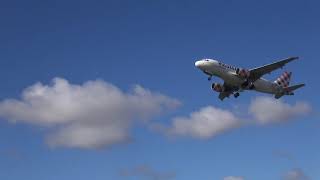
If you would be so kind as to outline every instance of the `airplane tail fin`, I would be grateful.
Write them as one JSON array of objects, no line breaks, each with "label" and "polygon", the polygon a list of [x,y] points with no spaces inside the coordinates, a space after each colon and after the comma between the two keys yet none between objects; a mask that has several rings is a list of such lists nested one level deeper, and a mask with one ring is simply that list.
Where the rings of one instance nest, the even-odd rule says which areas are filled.
[{"label": "airplane tail fin", "polygon": [[305,84],[298,84],[296,85],[295,85],[283,88],[283,93],[280,94],[276,94],[275,97],[277,99],[281,98],[283,95],[294,95],[294,91],[300,88],[305,86]]},{"label": "airplane tail fin", "polygon": [[282,87],[283,88],[287,88],[289,86],[292,73],[293,72],[286,72],[288,71],[285,72],[278,78],[273,82],[275,83]]}]

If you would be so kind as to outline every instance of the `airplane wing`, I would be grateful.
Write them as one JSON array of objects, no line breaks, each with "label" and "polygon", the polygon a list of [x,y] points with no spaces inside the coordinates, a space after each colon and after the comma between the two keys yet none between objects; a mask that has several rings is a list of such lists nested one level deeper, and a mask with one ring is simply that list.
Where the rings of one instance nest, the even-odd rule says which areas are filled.
[{"label": "airplane wing", "polygon": [[269,64],[259,67],[249,70],[250,72],[249,80],[250,78],[253,81],[255,81],[260,78],[264,75],[268,73],[270,73],[275,70],[284,66],[288,63],[299,58],[300,57],[289,57],[289,58],[281,60],[280,61]]},{"label": "airplane wing", "polygon": [[237,88],[226,84],[226,83],[223,84],[224,90],[225,91],[221,92],[220,91],[219,98],[222,102],[226,97],[228,97],[232,94],[237,90]]}]

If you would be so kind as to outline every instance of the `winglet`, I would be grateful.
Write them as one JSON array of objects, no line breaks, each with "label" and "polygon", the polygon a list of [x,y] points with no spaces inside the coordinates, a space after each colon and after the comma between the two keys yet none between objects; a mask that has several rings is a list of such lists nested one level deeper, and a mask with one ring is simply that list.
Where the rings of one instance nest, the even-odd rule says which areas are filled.
[{"label": "winglet", "polygon": [[286,63],[288,63],[294,60],[296,60],[300,58],[297,56],[295,57],[289,57],[285,59],[281,60],[282,61]]},{"label": "winglet", "polygon": [[295,57],[290,57],[285,60],[290,61],[292,61],[295,60],[300,58],[297,56]]}]

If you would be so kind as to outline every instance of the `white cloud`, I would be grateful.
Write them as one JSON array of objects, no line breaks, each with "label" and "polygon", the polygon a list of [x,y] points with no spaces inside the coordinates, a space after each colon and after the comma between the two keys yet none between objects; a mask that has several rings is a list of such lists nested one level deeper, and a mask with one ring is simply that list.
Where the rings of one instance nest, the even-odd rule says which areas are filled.
[{"label": "white cloud", "polygon": [[[140,86],[135,86],[130,92],[124,92],[115,86],[107,82],[101,80],[89,81],[80,85],[70,84],[67,80],[60,78],[54,78],[51,84],[47,85],[37,83],[27,88],[22,92],[21,99],[6,99],[0,102],[0,116],[12,122],[31,124],[45,127],[48,129],[47,142],[50,146],[56,147],[57,146],[87,148],[95,148],[103,146],[108,146],[129,141],[131,137],[130,132],[133,123],[140,122],[145,122],[169,109],[173,109],[181,103],[174,99],[161,94],[152,92]],[[211,106],[206,106],[197,111],[191,113],[186,117],[174,117],[170,126],[165,128],[161,126],[154,128],[159,128],[171,135],[195,137],[201,139],[207,139],[241,126],[243,121],[231,110],[222,109]],[[258,97],[251,102],[248,108],[249,114],[253,117],[254,121],[263,125],[274,122],[286,121],[306,114],[311,111],[311,106],[304,102],[298,102],[292,105],[267,97]]]},{"label": "white cloud", "polygon": [[229,177],[224,177],[224,179],[222,180],[246,180],[242,177],[238,176],[227,176]]},{"label": "white cloud", "polygon": [[286,180],[309,180],[309,179],[301,169],[293,169],[289,171],[285,174],[285,175],[283,179]]},{"label": "white cloud", "polygon": [[231,129],[232,129],[240,125],[239,119],[231,112],[227,110],[216,108],[212,106],[208,106],[200,109],[199,111],[193,112],[187,117],[177,117],[172,120],[173,121],[172,126],[168,130],[169,133],[174,135],[189,136],[204,139],[212,137]]},{"label": "white cloud", "polygon": [[[297,118],[301,116],[306,115],[311,112],[311,107],[308,103],[304,102],[297,102],[293,105],[284,102],[270,97],[258,97],[251,101],[250,105],[244,109],[245,112],[242,117],[232,110],[222,109],[211,106],[204,107],[197,111],[193,112],[187,117],[176,117],[172,119],[172,124],[168,128],[159,125],[154,128],[171,135],[182,136],[189,136],[197,138],[204,139],[215,137],[215,136],[232,129],[245,125],[253,124],[257,123],[262,125],[266,125],[270,123],[280,122],[287,121]],[[249,118],[253,121],[248,121]]]},{"label": "white cloud", "polygon": [[291,105],[280,100],[277,100],[273,98],[269,97],[256,97],[251,103],[249,107],[249,114],[251,114],[254,118],[256,122],[260,124],[264,124],[276,122],[281,122],[291,120],[300,116],[305,115],[311,112],[311,107],[308,103],[304,102],[297,102],[293,105]]},{"label": "white cloud", "polygon": [[131,92],[124,92],[115,86],[102,80],[88,81],[81,85],[70,84],[67,80],[60,78],[54,78],[51,85],[45,85],[37,83],[25,89],[22,94],[21,100],[13,99],[7,99],[0,102],[0,116],[5,118],[12,122],[21,122],[30,124],[39,125],[47,127],[50,131],[47,141],[51,146],[60,146],[86,148],[94,148],[104,146],[108,146],[123,142],[128,141],[130,137],[130,128],[133,123],[140,120],[146,121],[168,109],[171,109],[179,105],[179,101],[163,95],[149,91],[140,86],[135,86]]}]

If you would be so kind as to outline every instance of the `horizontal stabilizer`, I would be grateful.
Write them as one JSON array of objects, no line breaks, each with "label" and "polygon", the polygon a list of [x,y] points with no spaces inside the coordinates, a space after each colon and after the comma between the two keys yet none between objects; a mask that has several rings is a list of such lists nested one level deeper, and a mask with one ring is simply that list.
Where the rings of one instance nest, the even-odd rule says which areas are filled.
[{"label": "horizontal stabilizer", "polygon": [[305,84],[300,84],[296,85],[290,86],[282,89],[285,91],[282,93],[276,94],[275,97],[277,99],[281,98],[283,95],[294,95],[294,92],[292,91],[296,91],[295,90],[305,86]]},{"label": "horizontal stabilizer", "polygon": [[303,87],[306,85],[304,84],[300,84],[296,85],[290,86],[286,88],[283,88],[288,92],[292,92],[299,88]]}]

